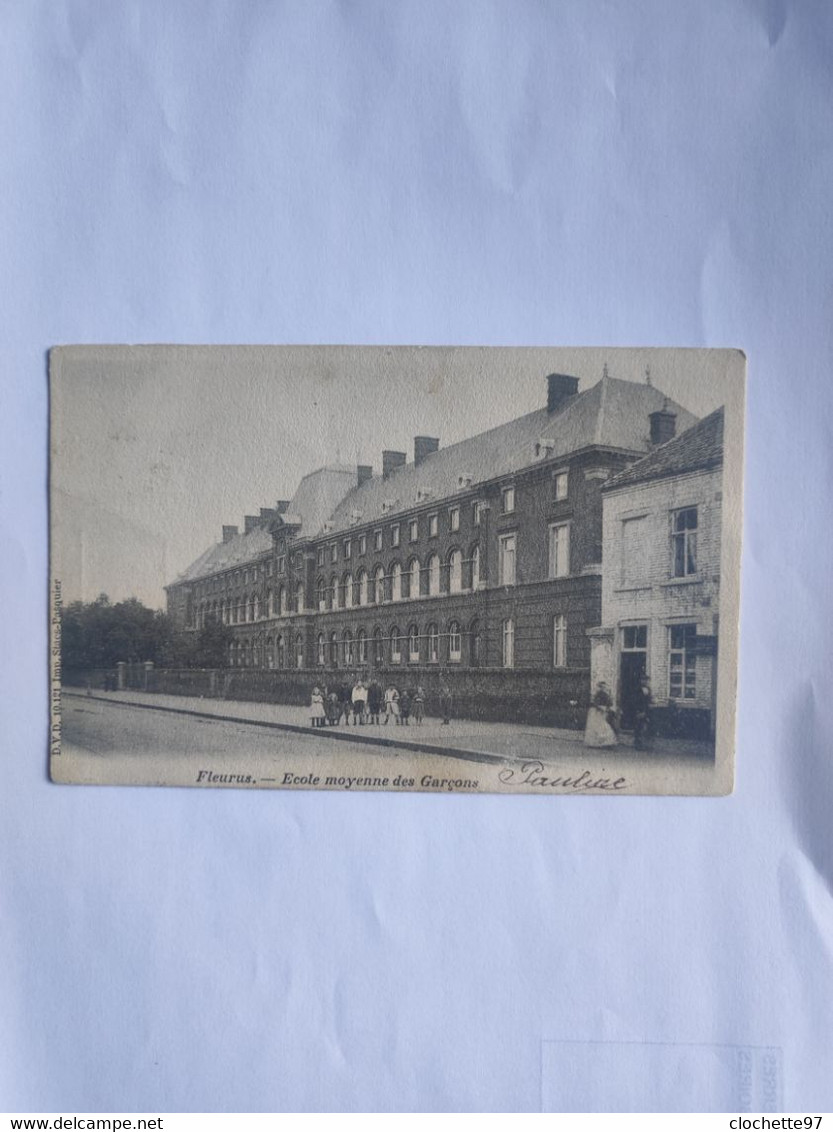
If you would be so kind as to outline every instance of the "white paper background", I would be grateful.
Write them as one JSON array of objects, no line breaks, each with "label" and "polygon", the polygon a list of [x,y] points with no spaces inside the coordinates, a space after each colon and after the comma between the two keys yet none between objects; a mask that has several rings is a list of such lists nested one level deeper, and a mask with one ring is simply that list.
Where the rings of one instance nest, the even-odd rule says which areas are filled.
[{"label": "white paper background", "polygon": [[[794,1111],[833,1108],[833,989],[830,526],[833,251],[833,9],[822,1],[736,0],[701,3],[301,3],[46,1],[4,5],[0,14],[2,189],[2,530],[2,915],[0,1108],[15,1110],[535,1110],[560,1106],[557,1073],[542,1081],[544,1041],[756,1046],[782,1049],[783,1103]],[[750,356],[738,787],[726,800],[276,794],[56,787],[46,782],[46,348],[76,341],[441,343],[741,346]],[[633,1099],[632,1058],[606,1052],[599,1108]],[[720,1101],[706,1075],[693,1094],[704,1111]]]}]

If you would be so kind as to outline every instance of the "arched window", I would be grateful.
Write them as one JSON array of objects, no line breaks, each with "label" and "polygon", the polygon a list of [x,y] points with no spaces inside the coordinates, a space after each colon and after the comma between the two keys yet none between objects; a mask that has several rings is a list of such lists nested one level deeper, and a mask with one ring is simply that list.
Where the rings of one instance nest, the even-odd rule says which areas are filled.
[{"label": "arched window", "polygon": [[359,629],[357,635],[357,643],[358,663],[361,665],[367,664],[367,636],[364,629]]},{"label": "arched window", "polygon": [[413,598],[420,596],[420,564],[418,558],[412,558],[409,564],[408,573],[409,580],[408,589],[408,597]]},{"label": "arched window", "polygon": [[339,606],[338,579],[334,573],[330,578],[329,587],[329,593],[328,597],[330,608],[335,609]]},{"label": "arched window", "polygon": [[428,661],[431,663],[437,663],[439,660],[439,633],[437,623],[431,623],[428,627]]},{"label": "arched window", "polygon": [[420,643],[418,625],[412,624],[408,630],[408,658],[410,663],[419,663],[420,657]]},{"label": "arched window", "polygon": [[373,661],[376,666],[380,666],[384,664],[384,646],[382,633],[381,629],[377,627],[374,631],[373,636]]},{"label": "arched window", "polygon": [[259,638],[253,643],[252,654],[252,662],[254,667],[260,667],[261,661],[261,652],[260,641]]},{"label": "arched window", "polygon": [[274,598],[274,593],[271,588],[267,590],[266,597],[266,603],[267,617],[271,618],[275,615]]},{"label": "arched window", "polygon": [[462,552],[458,549],[453,549],[450,554],[448,560],[449,576],[448,589],[450,593],[459,593],[462,589]]},{"label": "arched window", "polygon": [[251,594],[249,598],[248,603],[248,613],[247,620],[252,623],[255,619],[255,595]]},{"label": "arched window", "polygon": [[449,660],[453,662],[457,662],[461,661],[462,653],[462,641],[459,623],[453,620],[449,627]]},{"label": "arched window", "polygon": [[296,610],[299,614],[304,611],[304,587],[303,583],[299,583],[296,588],[295,594],[296,598]]},{"label": "arched window", "polygon": [[281,585],[278,590],[278,608],[279,616],[285,616],[288,611],[287,591],[285,586]]},{"label": "arched window", "polygon": [[253,597],[253,619],[257,621],[260,617],[260,602],[259,595],[255,594]]},{"label": "arched window", "polygon": [[274,641],[272,636],[268,635],[266,639],[266,665],[269,670],[274,669],[275,665],[274,650]]},{"label": "arched window", "polygon": [[342,576],[341,585],[340,606],[343,608],[350,608],[353,604],[353,582],[351,573],[347,572]]},{"label": "arched window", "polygon": [[296,669],[304,669],[304,651],[303,634],[297,634],[295,640],[296,662]]},{"label": "arched window", "polygon": [[353,639],[350,630],[344,630],[342,637],[342,641],[343,659],[345,666],[349,667],[354,663],[353,646]]},{"label": "arched window", "polygon": [[323,577],[319,577],[316,584],[317,607],[319,612],[323,612],[327,610],[326,589],[325,582]]},{"label": "arched window", "polygon": [[428,575],[428,592],[431,596],[440,593],[440,560],[438,555],[434,554],[429,558],[427,567]]},{"label": "arched window", "polygon": [[472,667],[478,667],[481,663],[481,631],[478,619],[474,619],[469,626],[469,662]]},{"label": "arched window", "polygon": [[391,573],[391,601],[400,601],[402,597],[402,566],[397,562],[392,566]]},{"label": "arched window", "polygon": [[338,646],[337,635],[335,631],[331,631],[329,640],[330,650],[330,662],[335,668],[338,664]]},{"label": "arched window", "polygon": [[286,665],[285,648],[285,640],[283,634],[279,634],[277,638],[276,647],[276,657],[277,667],[282,670]]},{"label": "arched window", "polygon": [[232,666],[236,666],[238,662],[238,655],[239,647],[237,641],[232,641],[230,647],[230,662]]},{"label": "arched window", "polygon": [[326,643],[324,633],[319,633],[317,637],[317,661],[318,665],[323,667],[326,663]]},{"label": "arched window", "polygon": [[385,574],[383,566],[380,565],[376,567],[374,574],[374,600],[378,605],[385,601]]},{"label": "arched window", "polygon": [[402,658],[402,649],[400,633],[398,627],[394,626],[391,630],[390,634],[391,650],[391,663],[400,663]]},{"label": "arched window", "polygon": [[477,589],[480,581],[480,554],[479,545],[476,545],[472,548],[470,556],[471,576],[471,589]]},{"label": "arched window", "polygon": [[357,577],[357,605],[363,606],[368,604],[368,575],[366,570],[363,568],[359,570]]}]

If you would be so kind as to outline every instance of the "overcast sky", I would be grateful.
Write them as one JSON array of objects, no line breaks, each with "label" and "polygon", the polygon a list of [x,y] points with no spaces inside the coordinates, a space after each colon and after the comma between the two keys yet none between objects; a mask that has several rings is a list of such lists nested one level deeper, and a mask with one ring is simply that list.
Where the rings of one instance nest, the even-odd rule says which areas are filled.
[{"label": "overcast sky", "polygon": [[742,365],[736,352],[688,350],[325,347],[88,347],[67,348],[52,359],[52,445],[53,569],[63,584],[64,601],[91,600],[105,591],[113,602],[134,596],[153,608],[165,608],[164,586],[221,536],[222,524],[243,525],[243,516],[292,496],[302,475],[329,461],[370,464],[379,473],[382,448],[404,450],[412,460],[414,435],[438,436],[442,447],[543,406],[546,400],[546,374],[559,371],[579,377],[581,391],[599,381],[605,363],[612,377],[643,382],[648,364],[653,384],[700,417],[725,402],[726,375]]}]

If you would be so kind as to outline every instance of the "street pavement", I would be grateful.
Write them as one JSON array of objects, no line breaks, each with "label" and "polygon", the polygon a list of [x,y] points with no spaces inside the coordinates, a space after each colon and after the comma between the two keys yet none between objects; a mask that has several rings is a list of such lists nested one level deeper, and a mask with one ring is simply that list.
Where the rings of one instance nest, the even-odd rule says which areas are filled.
[{"label": "street pavement", "polygon": [[[455,719],[445,726],[439,718],[427,717],[421,725],[373,724],[312,728],[307,707],[211,699],[128,691],[86,694],[82,689],[63,689],[62,751],[73,759],[74,775],[92,783],[115,774],[114,758],[128,781],[170,782],[173,763],[189,764],[183,782],[192,781],[191,772],[218,759],[225,765],[237,755],[262,766],[263,760],[275,760],[276,775],[287,759],[314,760],[322,756],[348,764],[358,760],[369,766],[391,757],[433,765],[438,760],[454,760],[463,773],[466,764],[492,764],[492,772],[508,767],[520,769],[535,763],[570,774],[588,768],[627,773],[630,781],[641,780],[640,793],[655,793],[650,781],[663,766],[691,784],[704,779],[714,766],[711,745],[699,741],[659,740],[650,752],[635,751],[628,736],[617,747],[601,751],[584,748],[580,731]],[[261,775],[259,783],[274,784],[276,778]]]}]

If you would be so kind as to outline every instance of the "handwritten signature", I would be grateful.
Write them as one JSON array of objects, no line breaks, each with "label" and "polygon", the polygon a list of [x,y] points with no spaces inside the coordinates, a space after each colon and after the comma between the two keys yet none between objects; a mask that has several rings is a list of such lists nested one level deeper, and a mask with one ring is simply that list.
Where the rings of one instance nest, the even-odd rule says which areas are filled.
[{"label": "handwritten signature", "polygon": [[580,792],[592,790],[609,791],[619,791],[627,788],[627,778],[594,777],[592,772],[586,769],[577,774],[551,777],[543,774],[544,764],[538,760],[522,763],[519,768],[505,767],[497,774],[503,784],[532,787],[543,789],[556,789]]}]

